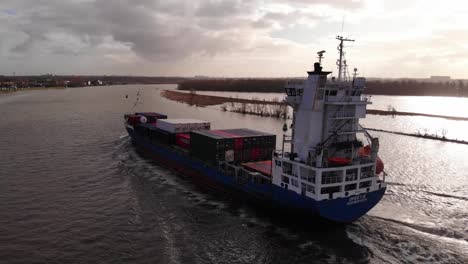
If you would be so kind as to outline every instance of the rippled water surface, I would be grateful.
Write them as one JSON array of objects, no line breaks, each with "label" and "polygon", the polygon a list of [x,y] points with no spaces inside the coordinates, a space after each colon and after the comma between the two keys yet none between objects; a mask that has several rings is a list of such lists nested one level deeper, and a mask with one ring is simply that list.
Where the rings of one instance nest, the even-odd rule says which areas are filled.
[{"label": "rippled water surface", "polygon": [[[0,95],[0,263],[368,263],[468,263],[468,145],[449,143],[382,133],[372,133],[381,139],[380,155],[385,163],[390,188],[381,203],[366,216],[348,226],[325,225],[309,219],[289,219],[287,215],[263,210],[196,186],[186,179],[139,155],[129,141],[122,124],[122,113],[138,110],[159,111],[174,117],[189,117],[210,120],[215,128],[249,127],[281,134],[283,121],[219,111],[216,107],[198,108],[169,101],[159,96],[160,91],[174,86],[151,85],[147,86],[118,86],[23,92]],[[368,127],[406,131],[421,129],[418,122],[434,128],[440,126],[439,119],[397,118],[369,116],[363,123]],[[374,109],[385,108],[389,102],[400,111],[407,111],[410,99],[380,96],[375,102]],[[466,138],[466,122],[448,121],[442,124],[457,138]],[[415,98],[422,106],[428,101],[424,98]],[[139,90],[139,103],[133,108]]]}]

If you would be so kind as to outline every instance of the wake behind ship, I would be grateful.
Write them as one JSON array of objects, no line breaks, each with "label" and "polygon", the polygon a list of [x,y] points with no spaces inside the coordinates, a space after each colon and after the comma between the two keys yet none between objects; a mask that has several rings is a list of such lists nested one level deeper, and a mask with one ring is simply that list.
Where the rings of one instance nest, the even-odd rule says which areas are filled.
[{"label": "wake behind ship", "polygon": [[[223,190],[233,190],[256,202],[262,202],[288,209],[316,215],[335,222],[349,223],[364,215],[380,201],[386,190],[385,175],[383,171],[383,162],[378,158],[379,140],[371,136],[359,123],[359,118],[365,118],[367,105],[371,102],[362,96],[365,85],[365,78],[347,75],[347,66],[344,59],[343,42],[348,40],[339,36],[338,78],[327,78],[330,73],[322,70],[321,63],[323,52],[319,52],[319,62],[314,64],[313,72],[309,70],[307,79],[290,80],[286,83],[285,90],[287,97],[285,101],[293,108],[293,121],[291,135],[284,135],[281,149],[276,149],[276,135],[248,129],[211,130],[209,122],[191,119],[169,119],[166,115],[146,112],[125,115],[125,126],[136,147],[161,164],[194,179],[201,184],[210,186]],[[366,145],[358,137],[357,133],[362,133],[366,141]]]}]

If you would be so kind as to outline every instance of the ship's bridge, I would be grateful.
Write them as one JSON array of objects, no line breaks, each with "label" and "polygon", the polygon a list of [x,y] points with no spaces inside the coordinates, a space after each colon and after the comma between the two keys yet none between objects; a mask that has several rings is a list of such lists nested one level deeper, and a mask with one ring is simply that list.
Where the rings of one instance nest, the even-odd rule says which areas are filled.
[{"label": "ship's bridge", "polygon": [[365,78],[360,77],[355,79],[352,81],[337,81],[333,78],[327,82],[324,87],[319,88],[317,95],[317,100],[323,100],[324,104],[333,105],[363,105],[370,104],[369,98],[362,96],[363,91],[365,87]]},{"label": "ship's bridge", "polygon": [[293,79],[287,81],[285,87],[285,92],[287,95],[286,102],[289,104],[294,104],[292,105],[300,104],[305,86],[305,80],[303,79]]}]

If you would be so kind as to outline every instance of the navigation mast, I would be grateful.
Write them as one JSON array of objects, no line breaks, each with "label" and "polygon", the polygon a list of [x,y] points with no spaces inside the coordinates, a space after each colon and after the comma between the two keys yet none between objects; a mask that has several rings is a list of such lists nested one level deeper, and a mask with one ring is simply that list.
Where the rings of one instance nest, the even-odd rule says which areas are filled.
[{"label": "navigation mast", "polygon": [[320,66],[321,64],[321,60],[322,62],[323,54],[327,51],[323,50],[318,52],[317,51],[319,62]]},{"label": "navigation mast", "polygon": [[345,41],[353,42],[355,40],[345,38],[342,36],[337,36],[336,39],[340,41],[340,43],[338,47],[339,55],[339,60],[337,61],[339,73],[338,71],[338,81],[341,81],[341,78],[343,74],[343,58],[344,54],[343,49],[343,45]]}]

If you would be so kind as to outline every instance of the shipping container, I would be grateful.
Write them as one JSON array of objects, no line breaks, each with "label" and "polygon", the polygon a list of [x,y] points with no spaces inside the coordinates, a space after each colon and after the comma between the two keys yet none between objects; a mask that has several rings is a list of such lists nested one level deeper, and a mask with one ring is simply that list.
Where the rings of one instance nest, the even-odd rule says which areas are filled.
[{"label": "shipping container", "polygon": [[[226,139],[223,137],[212,133],[208,130],[203,131],[192,131],[190,134],[190,148],[192,155],[207,162],[216,163],[220,161],[224,161],[226,157],[226,153],[225,151],[230,149],[226,149]],[[228,153],[229,160],[231,156],[230,153]]]},{"label": "shipping container", "polygon": [[168,132],[175,133],[188,133],[192,131],[206,130],[210,129],[210,123],[206,121],[199,120],[193,119],[165,119],[163,120],[159,120],[158,124],[157,122],[157,127]]},{"label": "shipping container", "polygon": [[135,128],[136,132],[143,136],[147,139],[153,142],[156,142],[168,144],[175,144],[175,134],[159,129],[155,126],[155,124],[148,123],[146,124],[138,124]]},{"label": "shipping container", "polygon": [[237,163],[252,161],[267,160],[272,159],[272,153],[275,148],[276,135],[248,129],[227,129],[225,130],[217,130],[195,131],[191,132],[190,148],[193,156],[212,163],[216,163],[222,161],[231,161]]},{"label": "shipping container", "polygon": [[184,133],[180,133],[182,134],[176,134],[175,139],[176,145],[177,145],[185,149],[189,149],[190,147],[190,134]]},{"label": "shipping container", "polygon": [[127,123],[130,125],[134,126],[140,123],[140,120],[141,116],[139,115],[128,115],[127,118]]},{"label": "shipping container", "polygon": [[156,123],[157,120],[162,119],[167,119],[167,116],[165,115],[154,112],[138,112],[134,115],[145,116],[147,119],[147,123]]},{"label": "shipping container", "polygon": [[272,162],[271,160],[268,160],[264,161],[251,162],[247,163],[242,163],[242,166],[251,171],[259,172],[267,176],[271,176],[272,166]]}]

